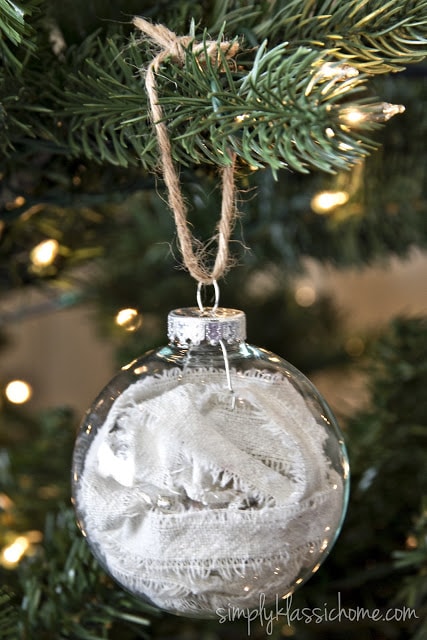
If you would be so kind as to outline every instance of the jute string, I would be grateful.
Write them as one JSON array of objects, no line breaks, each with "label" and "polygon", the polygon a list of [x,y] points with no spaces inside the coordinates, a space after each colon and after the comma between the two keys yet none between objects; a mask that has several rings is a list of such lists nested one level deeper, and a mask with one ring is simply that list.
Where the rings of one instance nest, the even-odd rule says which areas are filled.
[{"label": "jute string", "polygon": [[[158,96],[156,75],[159,71],[160,65],[168,58],[182,65],[185,61],[186,50],[192,43],[192,51],[200,54],[201,64],[205,55],[220,64],[219,48],[227,60],[232,58],[238,50],[238,43],[210,41],[196,44],[191,36],[178,36],[161,24],[155,25],[139,17],[135,17],[133,23],[155,44],[160,48],[160,52],[154,57],[146,70],[145,84],[150,106],[152,120],[156,131],[164,180],[167,188],[169,205],[174,215],[178,238],[184,264],[192,277],[202,284],[210,284],[222,277],[229,265],[229,243],[236,216],[235,199],[235,154],[230,154],[231,163],[222,169],[222,200],[220,220],[217,226],[215,235],[205,246],[192,235],[189,226],[187,209],[180,185],[179,175],[173,161],[170,137]],[[217,252],[212,270],[207,266],[206,249],[213,239],[217,244]]]}]

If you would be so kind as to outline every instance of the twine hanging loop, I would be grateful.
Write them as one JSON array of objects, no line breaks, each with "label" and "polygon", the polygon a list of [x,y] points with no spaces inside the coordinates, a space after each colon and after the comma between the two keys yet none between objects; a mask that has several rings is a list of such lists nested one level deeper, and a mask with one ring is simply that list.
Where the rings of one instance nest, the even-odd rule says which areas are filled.
[{"label": "twine hanging loop", "polygon": [[161,24],[155,25],[139,17],[135,17],[133,22],[160,50],[147,67],[145,77],[145,84],[150,106],[152,120],[156,131],[164,179],[167,188],[169,205],[174,215],[178,238],[184,264],[192,277],[202,284],[210,284],[222,277],[229,265],[229,242],[237,213],[235,206],[235,169],[236,153],[230,153],[231,163],[222,168],[222,202],[220,219],[213,239],[217,241],[217,254],[211,271],[206,264],[206,247],[194,237],[190,230],[187,215],[187,209],[181,189],[178,173],[173,162],[170,136],[164,119],[162,107],[159,103],[156,76],[162,63],[168,58],[181,65],[185,63],[186,49],[191,46],[194,53],[200,53],[200,60],[207,56],[219,65],[223,57],[230,59],[238,52],[238,43],[210,41],[198,43],[190,36],[178,36]]}]

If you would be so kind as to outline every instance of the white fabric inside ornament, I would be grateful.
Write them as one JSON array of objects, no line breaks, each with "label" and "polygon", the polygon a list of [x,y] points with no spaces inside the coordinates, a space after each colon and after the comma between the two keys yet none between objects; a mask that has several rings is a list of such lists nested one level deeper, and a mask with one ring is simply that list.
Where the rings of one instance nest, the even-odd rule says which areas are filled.
[{"label": "white fabric inside ornament", "polygon": [[261,591],[267,602],[286,594],[315,564],[320,555],[328,548],[333,532],[339,528],[342,515],[344,484],[341,476],[331,465],[324,451],[327,431],[318,424],[302,396],[285,376],[252,369],[245,371],[231,370],[236,403],[231,404],[229,391],[224,386],[224,370],[212,368],[189,369],[183,373],[179,368],[143,378],[127,387],[113,404],[104,423],[99,429],[87,453],[76,496],[87,537],[110,573],[124,587],[162,608],[179,613],[201,615],[229,606],[257,607]]}]

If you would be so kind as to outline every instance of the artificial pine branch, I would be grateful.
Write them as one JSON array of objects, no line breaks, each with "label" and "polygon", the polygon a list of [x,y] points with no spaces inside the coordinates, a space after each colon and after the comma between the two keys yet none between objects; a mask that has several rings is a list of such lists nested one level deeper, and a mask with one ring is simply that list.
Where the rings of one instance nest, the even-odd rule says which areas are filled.
[{"label": "artificial pine branch", "polygon": [[421,61],[427,55],[427,0],[333,0],[280,0],[249,3],[244,0],[230,0],[223,3],[223,10],[218,12],[215,27],[219,28],[221,21],[226,20],[229,30],[244,33],[258,42],[268,37],[270,43],[288,41],[292,47],[303,45],[324,49],[336,48],[337,57],[350,60],[360,70],[375,74],[402,70],[405,65]]},{"label": "artificial pine branch", "polygon": [[24,7],[19,6],[18,2],[12,2],[12,0],[0,0],[0,63],[8,68],[14,73],[21,71],[23,65],[21,52],[19,56],[16,48],[19,46],[27,53],[35,51],[35,45],[32,39],[34,32],[28,21],[27,16],[31,16],[40,4],[40,0],[27,0]]},{"label": "artificial pine branch", "polygon": [[[394,552],[395,565],[398,570],[404,569],[408,572],[398,595],[397,601],[405,605],[416,609],[418,617],[422,621],[412,640],[424,640],[427,636],[427,495],[424,495],[421,504],[420,513],[415,521],[413,530],[408,537],[406,543],[406,549]],[[425,432],[425,428],[419,427],[419,434],[422,438]]]},{"label": "artificial pine branch", "polygon": [[[219,150],[220,158],[227,158],[227,151],[230,147],[252,167],[270,166],[274,170],[286,167],[305,173],[313,167],[330,172],[337,168],[344,168],[367,154],[367,149],[373,147],[373,143],[366,138],[362,141],[360,130],[356,133],[342,126],[339,102],[344,96],[348,99],[361,89],[365,79],[353,76],[345,81],[325,81],[320,70],[326,64],[339,75],[339,63],[319,52],[301,47],[289,53],[286,45],[280,44],[270,51],[264,42],[258,50],[251,70],[236,81],[228,72],[226,86],[217,69],[211,69],[208,75],[193,56],[188,56],[188,62],[194,81],[191,87],[186,87],[186,74],[176,80],[179,89],[185,96],[185,100],[166,89],[162,103],[170,109],[169,125],[172,135],[176,130],[175,141],[183,144],[186,155],[201,163],[202,154],[214,159]],[[352,105],[363,111],[368,103],[359,97],[353,99]],[[369,120],[365,124],[367,130],[377,125]],[[185,132],[179,135],[179,128],[184,128]]]},{"label": "artificial pine branch", "polygon": [[17,609],[12,604],[12,598],[7,592],[5,588],[0,588],[0,637],[3,640],[16,640],[18,636],[18,625],[19,617]]},{"label": "artificial pine branch", "polygon": [[24,12],[15,4],[7,0],[0,0],[0,9],[2,17],[0,23],[0,31],[11,41],[15,44],[21,43],[23,33],[26,29],[26,24],[24,20]]},{"label": "artificial pine branch", "polygon": [[[253,254],[233,248],[240,265],[274,263],[289,273],[298,269],[303,255],[342,266],[364,265],[396,255],[407,258],[412,247],[427,248],[426,217],[427,212],[426,175],[427,165],[424,141],[427,130],[427,115],[425,107],[427,85],[421,80],[400,74],[396,77],[377,79],[377,89],[391,101],[402,100],[407,106],[406,113],[383,128],[378,137],[382,147],[351,171],[332,175],[317,173],[305,175],[282,171],[278,181],[272,180],[271,171],[256,171],[242,181],[242,187],[258,197],[244,196],[239,207],[244,220],[244,244],[256,248],[256,262]],[[140,290],[150,290],[153,268],[158,280],[169,284],[175,264],[164,244],[170,241],[174,233],[171,217],[156,190],[155,177],[137,169],[75,162],[52,156],[46,144],[44,153],[12,167],[4,176],[1,185],[4,205],[1,215],[7,230],[3,235],[0,250],[4,267],[0,270],[0,290],[4,292],[16,286],[38,282],[58,287],[58,281],[33,271],[30,253],[34,246],[47,237],[54,237],[62,248],[55,265],[57,279],[68,281],[70,269],[89,256],[108,255],[108,267],[103,263],[101,272],[110,274],[111,286],[100,294],[101,298],[115,300],[113,309],[134,304],[133,283]],[[201,239],[208,238],[218,214],[217,172],[191,168],[181,170],[181,181],[194,225]],[[312,212],[311,203],[313,196],[324,191],[345,191],[349,196],[348,202],[319,216]],[[143,302],[143,307],[156,308],[157,288],[154,298]],[[180,291],[181,299],[189,295],[173,283],[169,286],[172,291]],[[118,291],[130,291],[127,299],[116,299]],[[123,250],[118,257],[113,246],[119,240]],[[85,278],[77,285],[90,295]],[[25,202],[14,204],[14,198],[25,195]],[[153,261],[154,245],[159,258]],[[138,221],[138,232],[132,227]],[[164,296],[170,301],[171,291]]]},{"label": "artificial pine branch", "polygon": [[[377,0],[325,0],[320,4],[311,0],[247,2],[229,0],[221,10],[218,1],[211,10],[202,7],[209,34],[221,33],[225,22],[226,32],[243,35],[245,47],[258,46],[258,55],[248,50],[236,60],[236,68],[208,65],[201,69],[196,55],[189,49],[185,66],[181,68],[172,62],[163,66],[159,82],[164,109],[171,132],[174,159],[184,164],[203,163],[224,164],[224,149],[233,148],[250,166],[290,167],[298,171],[306,171],[313,167],[328,171],[349,166],[375,146],[370,138],[362,137],[360,128],[342,129],[340,107],[351,98],[352,105],[368,113],[373,100],[354,92],[365,88],[367,78],[362,76],[343,82],[316,82],[306,91],[322,64],[350,61],[353,67],[372,73],[384,73],[418,61],[426,55],[427,0],[390,0],[384,4]],[[4,77],[0,93],[3,127],[2,150],[27,148],[30,135],[34,138],[32,148],[53,144],[58,153],[123,166],[134,165],[152,169],[157,160],[156,141],[147,113],[147,101],[141,71],[149,64],[153,54],[147,43],[139,43],[134,33],[129,39],[119,29],[108,39],[93,36],[60,59],[41,47],[39,63],[29,67],[20,87],[15,92]],[[188,32],[188,25],[178,21],[175,27],[180,35]],[[49,93],[39,97],[37,90],[42,83],[49,85]],[[363,126],[367,129],[377,126],[370,116]],[[167,18],[166,8],[159,7],[159,18]],[[269,48],[259,44],[266,35],[269,39]],[[176,85],[182,93],[177,96]]]},{"label": "artificial pine branch", "polygon": [[22,606],[13,610],[22,638],[32,638],[41,637],[47,640],[57,640],[60,628],[60,638],[72,640],[101,640],[109,637],[113,628],[124,638],[149,638],[146,630],[150,623],[148,616],[155,617],[159,615],[156,610],[113,586],[93,557],[84,539],[79,534],[76,528],[74,510],[63,509],[54,516],[48,514],[43,544],[37,556],[23,563],[19,570],[22,593]]},{"label": "artificial pine branch", "polygon": [[[367,154],[374,146],[373,140],[361,135],[361,131],[375,128],[379,124],[369,118],[355,130],[343,125],[340,101],[346,100],[345,111],[351,106],[363,112],[373,107],[375,101],[359,95],[367,79],[363,76],[339,80],[340,66],[332,54],[300,47],[290,53],[284,43],[269,51],[265,43],[259,49],[247,73],[241,66],[234,74],[224,59],[218,64],[201,64],[200,55],[188,47],[184,69],[173,63],[163,66],[159,79],[161,102],[172,140],[175,159],[183,164],[210,163],[221,165],[227,162],[227,149],[233,148],[247,164],[257,167],[269,166],[275,170],[287,166],[304,173],[313,167],[328,171],[346,167]],[[94,56],[84,66],[84,71],[68,77],[63,95],[58,97],[62,104],[68,137],[66,141],[74,155],[121,165],[141,163],[147,168],[153,168],[157,162],[157,149],[155,135],[147,110],[144,83],[137,70],[143,69],[146,52],[133,37],[125,50],[119,40],[111,38],[105,45],[99,38],[86,43]],[[336,69],[337,78],[325,80],[320,69],[327,64]],[[73,55],[86,57],[87,49]]]}]

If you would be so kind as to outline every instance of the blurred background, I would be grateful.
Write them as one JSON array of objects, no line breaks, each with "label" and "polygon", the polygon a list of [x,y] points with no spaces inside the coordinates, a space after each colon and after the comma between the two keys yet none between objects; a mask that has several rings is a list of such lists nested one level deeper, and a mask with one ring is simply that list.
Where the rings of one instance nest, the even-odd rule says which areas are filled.
[{"label": "blurred background", "polygon": [[[151,309],[147,309],[149,317],[146,327],[144,320],[143,292],[136,291],[135,295],[141,302],[137,310],[138,319],[120,328],[117,316],[121,309],[112,310],[109,320],[114,340],[100,332],[96,315],[96,307],[92,302],[78,303],[62,309],[36,287],[23,290],[2,295],[1,308],[8,341],[2,352],[0,364],[0,378],[4,386],[16,379],[26,381],[32,389],[27,402],[28,410],[41,410],[57,405],[68,405],[81,417],[99,392],[125,362],[118,362],[116,356],[117,341],[125,340],[127,331],[137,331],[149,345],[151,338]],[[303,273],[293,276],[286,285],[302,316],[310,318],[310,308],[325,296],[336,310],[343,336],[343,346],[348,356],[356,360],[364,354],[367,339],[384,329],[393,318],[425,315],[427,303],[427,257],[420,251],[414,248],[405,259],[392,258],[377,265],[340,270],[329,264],[325,265],[312,259],[303,259]],[[338,367],[337,373],[333,370],[312,372],[312,379],[337,413],[348,412],[366,399],[361,382],[361,372],[353,370],[343,377]],[[251,290],[256,297],[263,297],[268,286],[275,289],[276,276],[266,270],[253,279]],[[163,332],[163,342],[167,341],[165,316],[159,318],[156,336]],[[268,340],[269,327],[275,323],[274,315],[270,316],[266,313],[264,331]],[[183,305],[196,305],[195,296],[190,291]],[[258,345],[256,331],[249,325],[253,343]],[[275,327],[271,332],[280,331],[280,327]]]}]

